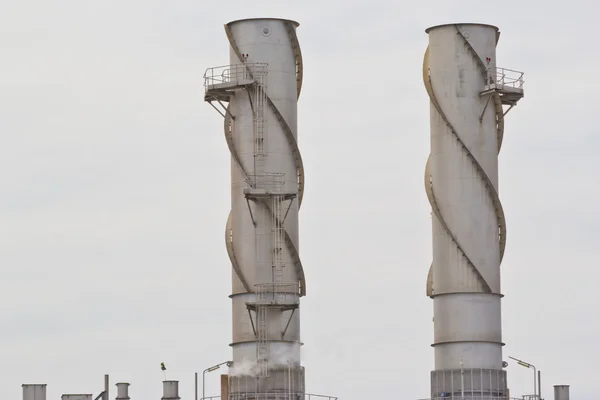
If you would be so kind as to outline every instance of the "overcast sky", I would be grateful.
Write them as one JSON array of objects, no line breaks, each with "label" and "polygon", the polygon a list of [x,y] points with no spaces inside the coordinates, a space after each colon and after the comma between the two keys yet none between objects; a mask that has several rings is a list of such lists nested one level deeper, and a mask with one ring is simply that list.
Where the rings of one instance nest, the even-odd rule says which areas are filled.
[{"label": "overcast sky", "polygon": [[[552,384],[570,384],[573,399],[597,399],[600,322],[598,280],[600,264],[599,101],[598,5],[592,0],[483,2],[479,0],[410,2],[386,0],[273,1],[125,0],[4,0],[0,8],[0,399],[21,399],[21,383],[48,383],[48,400],[59,399],[62,393],[100,393],[105,372],[113,382],[129,381],[132,400],[162,397],[160,361],[168,365],[167,378],[180,380],[181,398],[193,399],[193,373],[231,358],[230,269],[223,236],[230,205],[230,163],[221,118],[203,99],[203,72],[207,67],[228,64],[229,49],[222,24],[245,17],[284,17],[299,21],[298,35],[304,56],[305,76],[299,107],[299,143],[305,164],[306,192],[300,215],[301,254],[310,290],[302,303],[302,332],[308,392],[336,395],[342,400],[423,398],[429,396],[429,375],[433,365],[432,301],[425,296],[425,282],[431,259],[430,207],[423,188],[423,173],[429,149],[429,102],[421,78],[422,59],[428,39],[423,29],[443,22],[484,22],[499,26],[502,32],[497,52],[498,66],[525,71],[526,97],[507,115],[505,137],[499,163],[500,193],[507,219],[508,241],[502,269],[504,353],[534,363],[543,373],[543,394],[551,400]],[[532,392],[532,371],[510,362],[509,386],[513,395]],[[218,372],[207,375],[207,394],[218,395]]]}]

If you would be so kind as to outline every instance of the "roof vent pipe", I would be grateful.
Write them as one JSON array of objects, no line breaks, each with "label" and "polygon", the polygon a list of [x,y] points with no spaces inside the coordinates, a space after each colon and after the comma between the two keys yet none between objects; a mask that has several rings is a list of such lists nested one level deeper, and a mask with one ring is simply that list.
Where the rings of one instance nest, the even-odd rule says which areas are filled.
[{"label": "roof vent pipe", "polygon": [[23,392],[23,400],[46,400],[46,384],[22,384]]},{"label": "roof vent pipe", "polygon": [[117,395],[116,400],[129,400],[130,398],[128,394],[128,388],[131,384],[122,382],[116,384],[117,388]]},{"label": "roof vent pipe", "polygon": [[555,385],[554,388],[554,399],[557,400],[570,400],[569,385]]},{"label": "roof vent pipe", "polygon": [[179,400],[180,398],[178,392],[178,381],[163,381],[163,396],[161,400]]}]

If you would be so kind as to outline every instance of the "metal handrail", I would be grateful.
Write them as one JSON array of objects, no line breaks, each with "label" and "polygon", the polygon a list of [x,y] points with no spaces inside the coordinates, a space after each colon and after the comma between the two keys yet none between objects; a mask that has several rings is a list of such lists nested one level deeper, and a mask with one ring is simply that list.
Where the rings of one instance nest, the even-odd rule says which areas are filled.
[{"label": "metal handrail", "polygon": [[204,74],[204,85],[207,91],[209,86],[244,80],[253,80],[253,76],[258,72],[266,72],[267,70],[268,64],[264,63],[251,63],[241,64],[236,64],[207,68]]},{"label": "metal handrail", "polygon": [[488,78],[488,84],[496,84],[496,86],[506,86],[511,87],[515,89],[523,89],[524,81],[524,72],[522,72],[505,68],[497,67],[494,68],[490,67],[487,72]]},{"label": "metal handrail", "polygon": [[256,291],[259,295],[260,299],[260,294],[273,295],[277,296],[282,297],[284,301],[291,297],[290,300],[297,304],[299,303],[299,287],[297,282],[288,283],[284,282],[278,283],[273,282],[269,283],[261,283],[255,285]]},{"label": "metal handrail", "polygon": [[[469,400],[524,400],[524,398],[518,398],[502,396],[500,397],[496,396],[492,397],[484,396],[474,396],[472,397],[468,397]],[[467,397],[463,397],[460,395],[456,395],[458,396],[438,397],[420,399],[417,400],[462,400],[466,398]]]},{"label": "metal handrail", "polygon": [[285,183],[285,173],[261,173],[257,174],[251,173],[246,174],[255,185],[259,185],[264,188],[278,188],[282,187]]},{"label": "metal handrail", "polygon": [[[294,392],[273,392],[271,393],[259,393],[237,394],[230,394],[229,399],[241,400],[245,398],[253,400],[290,400],[294,399],[313,400],[338,400],[338,397],[326,395]],[[217,400],[221,399],[221,396],[209,396],[199,399],[202,400]],[[500,400],[507,400],[506,397]]]}]

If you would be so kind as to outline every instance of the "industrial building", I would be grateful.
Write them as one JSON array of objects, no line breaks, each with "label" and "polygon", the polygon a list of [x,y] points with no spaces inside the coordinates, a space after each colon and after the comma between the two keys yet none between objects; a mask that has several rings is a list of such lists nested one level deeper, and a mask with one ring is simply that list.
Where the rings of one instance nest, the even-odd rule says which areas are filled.
[{"label": "industrial building", "polygon": [[[109,386],[109,376],[105,374],[104,381],[104,390],[102,391],[96,396],[92,394],[64,394],[61,396],[61,400],[108,400],[110,395]],[[22,384],[23,392],[22,400],[46,400],[46,384]],[[163,381],[163,395],[160,400],[180,400],[179,394],[178,381]],[[120,382],[116,384],[117,387],[115,400],[129,400],[129,383]]]},{"label": "industrial building", "polygon": [[[304,167],[297,141],[297,102],[302,89],[303,61],[296,30],[300,24],[286,19],[257,18],[233,21],[224,26],[230,50],[230,61],[222,66],[208,68],[204,75],[205,101],[223,117],[224,137],[231,154],[231,210],[225,227],[225,244],[232,268],[232,358],[226,364],[229,372],[221,376],[221,400],[307,400],[313,397],[338,398],[308,394],[305,385],[305,371],[301,361],[300,299],[307,294],[307,285],[299,250],[298,215],[304,194]],[[431,373],[430,399],[505,400],[516,398],[511,396],[502,352],[501,289],[500,268],[506,244],[506,224],[498,192],[498,155],[503,140],[505,116],[524,96],[524,73],[496,66],[496,48],[500,35],[498,28],[490,25],[465,23],[434,26],[426,30],[430,38],[423,62],[423,80],[430,100],[431,150],[425,169],[425,189],[432,208],[433,258],[427,279],[426,293],[434,302],[434,369]],[[46,400],[46,385],[23,385],[23,400]],[[108,400],[110,395],[107,375],[104,390],[95,397],[91,394],[64,394],[62,400]],[[179,400],[178,381],[163,381],[163,400]],[[117,383],[116,400],[129,400],[129,383]],[[569,385],[555,386],[554,400],[569,400]],[[539,390],[520,399],[542,400]],[[199,396],[196,375],[196,400]],[[518,359],[522,366],[532,366]]]}]

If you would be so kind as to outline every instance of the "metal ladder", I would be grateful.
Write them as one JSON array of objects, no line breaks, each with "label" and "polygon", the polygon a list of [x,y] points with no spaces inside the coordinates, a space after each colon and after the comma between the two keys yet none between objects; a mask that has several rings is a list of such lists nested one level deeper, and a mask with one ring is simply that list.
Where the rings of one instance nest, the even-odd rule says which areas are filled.
[{"label": "metal ladder", "polygon": [[266,291],[264,286],[259,286],[257,294],[256,310],[257,318],[257,355],[258,377],[269,377],[269,370],[268,365],[270,357],[270,347],[268,337],[268,301],[267,296],[268,292]]},{"label": "metal ladder", "polygon": [[254,75],[255,83],[253,93],[253,100],[254,106],[253,121],[255,169],[254,174],[261,174],[265,172],[265,160],[266,156],[265,147],[265,107],[267,102],[266,85],[266,71],[258,69]]},{"label": "metal ladder", "polygon": [[282,210],[283,196],[279,195],[274,195],[271,197],[272,207],[272,234],[273,242],[272,255],[273,277],[274,284],[281,283],[283,282],[285,262],[285,253],[284,232],[282,216]]}]

